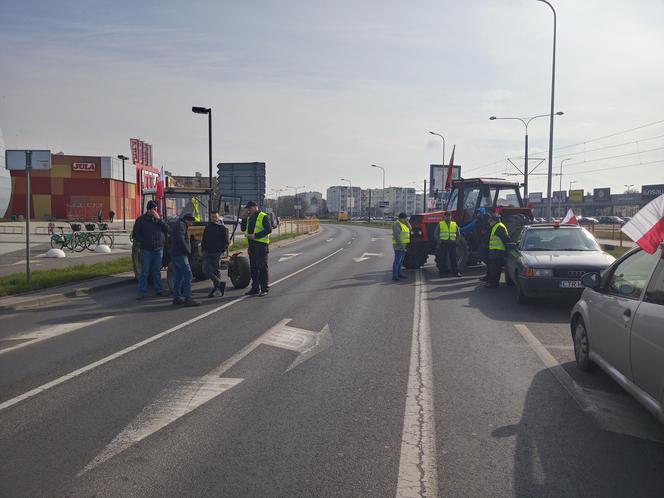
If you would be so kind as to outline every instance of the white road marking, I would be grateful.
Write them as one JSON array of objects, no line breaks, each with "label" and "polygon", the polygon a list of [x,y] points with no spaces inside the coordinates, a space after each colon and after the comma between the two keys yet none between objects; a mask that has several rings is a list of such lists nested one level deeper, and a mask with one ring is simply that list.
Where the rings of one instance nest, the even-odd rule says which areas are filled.
[{"label": "white road marking", "polygon": [[[79,376],[136,350],[184,328],[226,308],[244,300],[248,296],[242,296],[220,306],[170,328],[124,349],[69,373],[20,395],[0,403],[0,412],[8,408]],[[273,282],[270,286],[274,286],[307,270],[323,262],[341,252],[344,248],[341,248],[308,265]]]},{"label": "white road marking", "polygon": [[114,318],[114,316],[106,316],[95,320],[59,324],[46,328],[40,329],[9,337],[3,340],[21,340],[25,341],[13,346],[0,350],[0,355],[19,349],[50,338],[65,334],[87,327],[91,326],[109,319]]},{"label": "white road marking", "polygon": [[331,242],[335,239],[333,238],[330,238],[326,239],[326,242]]},{"label": "white road marking", "polygon": [[367,260],[371,258],[372,257],[382,257],[384,253],[372,253],[364,252],[361,257],[357,257],[353,258],[355,262],[362,262]]},{"label": "white road marking", "polygon": [[643,409],[639,408],[635,401],[623,394],[615,394],[579,386],[547,349],[524,324],[514,324],[515,328],[556,379],[575,401],[583,411],[591,415],[602,430],[634,436],[641,439],[664,442],[664,438],[661,428],[655,419]]},{"label": "white road marking", "polygon": [[280,257],[278,261],[278,262],[287,261],[292,259],[302,254],[303,253],[287,253]]},{"label": "white road marking", "polygon": [[438,493],[435,435],[435,418],[433,394],[433,381],[431,340],[428,311],[421,271],[416,272],[414,311],[409,372],[398,478],[396,498],[411,497],[436,497]]},{"label": "white road marking", "polygon": [[384,237],[372,237],[371,240],[371,242],[374,242],[380,240],[384,240]]},{"label": "white road marking", "polygon": [[82,475],[142,440],[167,426],[240,383],[245,379],[235,378],[225,378],[221,376],[262,344],[300,353],[287,372],[332,344],[328,324],[319,332],[287,326],[291,319],[283,319],[258,338],[226,360],[219,366],[199,378],[179,381],[163,390],[151,404],[145,407],[139,415],[116,436],[103,451],[92,460],[78,475]]}]

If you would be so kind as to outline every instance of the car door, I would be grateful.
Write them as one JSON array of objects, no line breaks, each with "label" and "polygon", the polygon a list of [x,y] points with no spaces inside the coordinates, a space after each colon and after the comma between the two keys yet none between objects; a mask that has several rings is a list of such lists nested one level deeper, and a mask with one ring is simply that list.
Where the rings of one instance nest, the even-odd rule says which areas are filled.
[{"label": "car door", "polygon": [[630,331],[633,319],[641,302],[641,297],[651,274],[658,255],[651,255],[642,250],[632,254],[616,265],[608,276],[608,282],[605,289],[593,301],[593,306],[589,307],[590,323],[590,339],[592,350],[629,379],[633,380],[630,358]]},{"label": "car door", "polygon": [[634,382],[643,390],[659,402],[663,404],[664,388],[664,261],[660,251],[660,258],[646,290],[643,300],[637,311],[632,324],[631,341],[631,360]]}]

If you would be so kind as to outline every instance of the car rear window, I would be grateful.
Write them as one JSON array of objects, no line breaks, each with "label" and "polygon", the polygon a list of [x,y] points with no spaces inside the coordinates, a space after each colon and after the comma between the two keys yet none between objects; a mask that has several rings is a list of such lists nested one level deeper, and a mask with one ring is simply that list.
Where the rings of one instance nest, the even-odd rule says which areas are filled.
[{"label": "car rear window", "polygon": [[600,251],[601,249],[594,237],[584,229],[576,229],[556,228],[552,227],[550,228],[542,228],[527,230],[524,237],[522,245],[522,249],[528,251]]}]

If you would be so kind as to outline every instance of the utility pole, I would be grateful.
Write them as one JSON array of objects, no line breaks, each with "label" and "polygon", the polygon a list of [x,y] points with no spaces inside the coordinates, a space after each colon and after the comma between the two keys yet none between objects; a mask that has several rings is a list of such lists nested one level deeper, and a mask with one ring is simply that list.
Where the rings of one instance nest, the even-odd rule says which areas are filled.
[{"label": "utility pole", "polygon": [[26,202],[26,280],[29,285],[31,279],[30,256],[31,258],[30,249],[30,199],[31,197],[30,186],[32,163],[32,151],[26,151]]}]

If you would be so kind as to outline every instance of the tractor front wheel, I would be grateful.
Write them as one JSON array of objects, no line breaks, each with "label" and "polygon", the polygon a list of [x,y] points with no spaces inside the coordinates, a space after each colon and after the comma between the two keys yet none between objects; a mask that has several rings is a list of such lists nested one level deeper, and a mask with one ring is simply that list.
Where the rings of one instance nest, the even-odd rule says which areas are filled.
[{"label": "tractor front wheel", "polygon": [[251,279],[251,275],[249,259],[245,256],[239,255],[233,255],[228,262],[228,274],[230,279],[233,284],[234,288],[239,289],[246,288],[249,284]]}]

